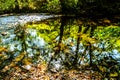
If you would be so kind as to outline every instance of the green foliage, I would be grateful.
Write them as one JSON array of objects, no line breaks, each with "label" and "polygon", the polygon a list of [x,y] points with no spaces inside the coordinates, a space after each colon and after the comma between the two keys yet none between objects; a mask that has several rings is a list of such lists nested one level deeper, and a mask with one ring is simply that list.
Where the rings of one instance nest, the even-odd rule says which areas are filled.
[{"label": "green foliage", "polygon": [[15,8],[15,0],[0,0],[0,11],[10,10],[11,9]]},{"label": "green foliage", "polygon": [[65,1],[59,0],[35,0],[37,1],[31,0],[9,0],[11,1],[5,0],[0,0],[0,9],[1,13],[14,12],[21,12],[19,11],[28,12],[41,12],[54,13],[58,13],[62,12],[68,14],[72,13],[73,14],[81,13],[82,14],[91,15],[95,14],[93,15],[105,14],[106,11],[108,13],[111,14],[119,13],[120,11],[119,9],[120,3],[119,1],[114,1],[112,4],[112,1],[107,0],[103,1],[103,0],[102,1],[98,0],[63,0]]},{"label": "green foliage", "polygon": [[112,48],[114,48],[115,50],[115,48],[119,50],[119,46],[120,48],[119,44],[120,34],[120,30],[119,26],[109,26],[105,28],[101,27],[97,27],[99,28],[95,31],[95,37],[99,42],[104,41],[105,42],[104,46],[107,47],[108,50]]},{"label": "green foliage", "polygon": [[48,1],[46,5],[45,4],[47,11],[52,12],[56,11],[59,12],[60,10],[60,4],[59,0],[48,0]]},{"label": "green foliage", "polygon": [[16,6],[20,7],[18,8],[20,9],[24,9],[24,8],[33,10],[36,9],[37,6],[34,5],[36,4],[34,0],[16,0]]},{"label": "green foliage", "polygon": [[78,0],[66,0],[62,3],[64,3],[63,8],[65,6],[67,9],[72,8],[70,9],[75,8],[76,8]]},{"label": "green foliage", "polygon": [[52,41],[57,37],[59,33],[58,34],[59,30],[58,32],[59,28],[58,30],[59,26],[54,26],[56,25],[60,25],[58,24],[54,23],[56,24],[52,23],[53,24],[49,23],[47,24],[43,23],[40,23],[42,24],[37,24],[29,25],[26,27],[31,28],[37,30],[37,34],[42,38],[44,38],[45,41],[48,42],[48,43]]},{"label": "green foliage", "polygon": [[[28,11],[30,10],[31,11],[36,9],[36,11],[38,6],[36,5],[36,1],[32,0],[2,0],[4,1],[0,0],[0,11],[4,12],[3,13],[8,11],[9,12],[17,12],[18,11],[19,13],[19,10],[23,10],[25,12],[24,8],[25,9],[30,9],[26,11],[30,12]],[[41,6],[40,5],[40,7],[41,7]]]}]

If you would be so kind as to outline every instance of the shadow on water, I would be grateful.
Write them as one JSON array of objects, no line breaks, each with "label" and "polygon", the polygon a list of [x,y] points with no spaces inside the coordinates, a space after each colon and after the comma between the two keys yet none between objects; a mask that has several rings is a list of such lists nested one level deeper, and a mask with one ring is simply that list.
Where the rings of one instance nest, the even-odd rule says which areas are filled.
[{"label": "shadow on water", "polygon": [[[6,72],[11,69],[15,66],[19,66],[20,68],[25,69],[21,66],[31,64],[37,64],[43,61],[45,61],[48,65],[48,69],[53,72],[55,72],[64,69],[73,69],[84,70],[86,69],[99,72],[102,77],[104,78],[108,78],[112,77],[115,78],[119,78],[120,74],[120,34],[120,30],[119,26],[109,25],[98,25],[97,21],[82,18],[80,19],[68,17],[63,16],[63,17],[56,18],[44,20],[39,22],[32,22],[28,23],[23,26],[18,25],[12,29],[8,29],[6,33],[1,31],[0,38],[0,73],[2,76],[3,71]],[[10,68],[5,71],[4,70],[7,65]]]}]

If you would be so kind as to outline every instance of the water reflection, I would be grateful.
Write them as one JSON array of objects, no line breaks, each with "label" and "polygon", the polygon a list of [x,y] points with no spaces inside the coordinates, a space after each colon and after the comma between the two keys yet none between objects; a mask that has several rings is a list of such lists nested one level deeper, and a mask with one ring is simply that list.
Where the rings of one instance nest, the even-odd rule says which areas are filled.
[{"label": "water reflection", "polygon": [[[50,68],[54,67],[59,70],[61,68],[74,68],[79,67],[82,65],[88,66],[90,65],[91,66],[106,76],[109,76],[108,73],[110,74],[112,72],[108,72],[113,69],[113,72],[117,72],[119,74],[120,71],[119,68],[120,63],[118,63],[120,60],[119,61],[120,55],[119,51],[120,44],[118,44],[120,38],[119,35],[119,30],[120,28],[117,26],[104,27],[98,26],[94,23],[93,22],[91,23],[85,22],[81,19],[82,20],[66,17],[59,17],[61,18],[49,19],[44,21],[33,23],[29,23],[24,26],[17,25],[15,28],[7,30],[7,34],[3,35],[4,34],[0,34],[0,55],[1,53],[0,60],[1,60],[0,65],[0,70],[4,69],[5,66],[10,65],[11,62],[14,61],[14,64],[19,65],[19,66],[28,64],[33,63],[35,64],[41,62],[41,60],[47,61],[48,63],[48,67]],[[111,35],[114,34],[115,36]]]},{"label": "water reflection", "polygon": [[[50,62],[55,63],[55,61],[60,61],[62,62],[58,64],[65,65],[67,65],[68,68],[75,67],[75,65],[86,65],[90,64],[91,66],[97,64],[97,65],[100,64],[102,65],[102,63],[98,63],[102,60],[105,60],[106,64],[106,58],[104,57],[108,57],[109,60],[113,60],[115,61],[119,60],[120,55],[119,52],[119,44],[117,48],[117,46],[116,41],[119,39],[119,31],[113,32],[114,30],[110,31],[112,26],[110,26],[107,28],[102,27],[102,28],[98,26],[94,23],[95,24],[83,23],[79,19],[75,19],[63,17],[59,19],[53,19],[41,22],[38,25],[38,23],[30,25],[28,25],[29,28],[36,29],[41,38],[43,38],[47,44],[48,47],[49,45],[47,52],[48,50],[47,54],[52,55],[47,57],[48,58],[50,58],[49,63],[50,66]],[[113,29],[120,28],[116,26],[115,27],[113,26]],[[118,36],[114,36],[110,34],[118,35]],[[119,58],[115,58],[115,56],[117,57]],[[117,51],[117,56],[116,54]],[[107,30],[108,28],[108,32]],[[112,58],[109,58],[110,57]]]}]

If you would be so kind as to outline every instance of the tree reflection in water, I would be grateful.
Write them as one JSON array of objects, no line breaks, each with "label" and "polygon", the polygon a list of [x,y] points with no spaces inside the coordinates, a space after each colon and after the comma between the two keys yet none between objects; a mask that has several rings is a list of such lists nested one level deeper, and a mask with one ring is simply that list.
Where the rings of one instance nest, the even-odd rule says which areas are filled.
[{"label": "tree reflection in water", "polygon": [[[39,63],[43,61],[45,61],[48,65],[48,70],[54,72],[58,71],[62,69],[81,69],[85,68],[96,71],[100,72],[100,74],[104,77],[119,77],[120,72],[119,68],[120,64],[119,61],[120,55],[119,54],[120,48],[119,50],[120,44],[119,45],[120,39],[119,35],[120,31],[120,28],[117,26],[112,26],[104,27],[98,26],[98,24],[94,21],[82,19],[77,19],[63,16],[63,17],[58,18],[54,19],[50,19],[39,22],[33,23],[29,23],[24,26],[17,26],[15,29],[9,30],[7,35],[0,35],[0,42],[1,40],[0,47],[0,65],[1,75],[3,70],[4,70],[6,66],[10,66],[9,67],[5,72],[11,69],[15,66],[18,66],[24,70],[25,70],[23,66],[24,65],[38,64]],[[117,54],[118,58],[115,58],[116,53],[117,51]]]}]

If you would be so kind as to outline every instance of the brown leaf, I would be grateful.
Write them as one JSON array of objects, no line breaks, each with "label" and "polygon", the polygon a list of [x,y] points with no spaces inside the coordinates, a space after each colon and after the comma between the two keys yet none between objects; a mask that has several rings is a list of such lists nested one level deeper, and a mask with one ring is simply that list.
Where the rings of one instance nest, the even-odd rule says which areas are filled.
[{"label": "brown leaf", "polygon": [[110,24],[112,22],[110,20],[106,19],[104,19],[103,22],[107,24]]}]

